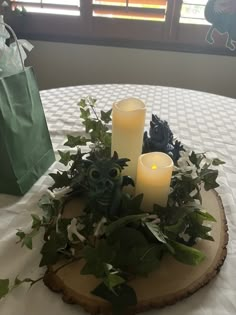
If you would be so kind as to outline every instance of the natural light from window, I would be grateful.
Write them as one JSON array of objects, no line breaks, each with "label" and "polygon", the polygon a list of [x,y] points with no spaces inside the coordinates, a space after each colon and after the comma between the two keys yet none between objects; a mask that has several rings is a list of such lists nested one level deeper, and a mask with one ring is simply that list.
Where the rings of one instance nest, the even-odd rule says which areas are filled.
[{"label": "natural light from window", "polygon": [[[42,0],[44,1],[36,0],[22,0],[20,1],[14,1],[13,8],[16,7],[20,9],[22,9],[23,6],[27,12],[38,13],[56,14],[63,15],[67,15],[78,16],[80,15],[80,11],[79,9],[80,5],[80,1],[76,0]],[[16,3],[19,2],[19,4]]]},{"label": "natural light from window", "polygon": [[181,14],[179,22],[181,23],[190,24],[209,24],[205,19],[204,15],[205,5],[207,4],[208,0],[183,0],[182,8],[181,10]]}]

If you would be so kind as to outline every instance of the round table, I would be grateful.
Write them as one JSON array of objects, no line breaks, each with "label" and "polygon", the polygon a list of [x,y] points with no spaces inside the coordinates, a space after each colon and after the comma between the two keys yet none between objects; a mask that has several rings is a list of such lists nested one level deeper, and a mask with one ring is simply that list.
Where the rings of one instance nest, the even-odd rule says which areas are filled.
[{"label": "round table", "polygon": [[[219,275],[206,286],[188,298],[174,305],[158,310],[150,311],[146,314],[173,315],[212,315],[231,315],[236,314],[236,174],[236,99],[190,90],[166,87],[143,85],[88,85],[62,88],[42,91],[41,95],[54,150],[68,151],[67,147],[63,146],[67,134],[77,134],[83,131],[77,104],[81,98],[89,96],[97,99],[97,110],[109,110],[114,101],[129,97],[140,98],[147,105],[146,124],[147,130],[152,113],[156,114],[163,119],[167,120],[175,136],[185,144],[196,151],[201,152],[209,151],[219,158],[225,161],[225,165],[219,167],[219,173],[218,182],[220,186],[217,190],[222,200],[228,222],[229,234],[228,255]],[[32,251],[15,244],[18,239],[15,234],[18,228],[25,230],[30,229],[31,223],[31,213],[40,214],[40,210],[37,206],[37,202],[52,181],[47,174],[63,167],[60,163],[55,162],[44,176],[40,178],[25,196],[19,197],[0,194],[0,278],[9,278],[13,281],[18,274],[20,279],[27,277],[36,278],[44,273],[45,269],[39,270],[40,250],[42,243],[42,234],[34,238]],[[46,314],[69,315],[86,314],[80,307],[64,304],[59,295],[52,292],[41,281],[29,290],[26,284],[14,290],[6,297],[0,301],[0,315],[39,315]]]}]

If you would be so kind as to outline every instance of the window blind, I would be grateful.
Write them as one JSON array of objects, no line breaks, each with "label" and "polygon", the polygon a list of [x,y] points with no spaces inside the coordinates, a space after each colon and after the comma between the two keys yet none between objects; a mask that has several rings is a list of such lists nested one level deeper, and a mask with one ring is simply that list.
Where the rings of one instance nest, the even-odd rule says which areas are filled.
[{"label": "window blind", "polygon": [[24,7],[27,12],[38,13],[56,14],[65,15],[80,15],[80,1],[78,0],[24,0],[16,1],[12,0],[12,6],[13,10],[16,8],[22,9]]},{"label": "window blind", "polygon": [[229,54],[224,47],[225,43],[225,38],[215,33],[215,41],[214,45],[209,45],[205,39],[210,26],[204,16],[204,11],[208,0],[79,0],[11,0],[13,9],[17,8],[25,7],[27,13],[23,17],[15,14],[10,11],[6,13],[8,23],[12,25],[18,31],[18,36],[29,39],[45,40],[102,45],[158,49],[184,51]]},{"label": "window blind", "polygon": [[166,12],[167,8],[167,4],[168,0],[103,0],[101,1],[93,0],[93,16],[105,17],[109,18],[118,19],[146,20],[149,21],[165,21]]}]

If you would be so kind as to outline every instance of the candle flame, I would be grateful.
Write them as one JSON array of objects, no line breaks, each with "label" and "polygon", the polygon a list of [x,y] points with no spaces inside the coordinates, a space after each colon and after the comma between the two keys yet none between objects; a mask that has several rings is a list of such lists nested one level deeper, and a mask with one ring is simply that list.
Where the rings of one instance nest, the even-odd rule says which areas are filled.
[{"label": "candle flame", "polygon": [[156,170],[157,169],[157,165],[155,164],[153,164],[151,168],[153,169],[151,170]]}]

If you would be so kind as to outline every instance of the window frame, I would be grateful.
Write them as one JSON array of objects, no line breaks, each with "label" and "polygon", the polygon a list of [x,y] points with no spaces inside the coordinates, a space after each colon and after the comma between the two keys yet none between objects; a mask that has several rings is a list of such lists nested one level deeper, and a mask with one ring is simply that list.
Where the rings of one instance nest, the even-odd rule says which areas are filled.
[{"label": "window frame", "polygon": [[180,11],[182,0],[174,0],[169,2],[165,22],[118,19],[112,19],[101,17],[92,17],[92,11],[93,7],[92,0],[81,0],[80,7],[80,16],[73,16],[46,14],[28,13],[22,16],[17,15],[9,11],[4,14],[6,22],[10,24],[14,29],[18,37],[33,40],[97,45],[147,49],[175,51],[184,52],[236,56],[236,51],[231,51],[224,46],[226,36],[219,36],[219,34],[213,34],[219,39],[219,43],[223,46],[216,46],[209,44],[204,40],[210,25],[185,24],[179,23]]}]

